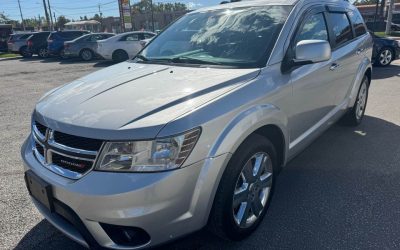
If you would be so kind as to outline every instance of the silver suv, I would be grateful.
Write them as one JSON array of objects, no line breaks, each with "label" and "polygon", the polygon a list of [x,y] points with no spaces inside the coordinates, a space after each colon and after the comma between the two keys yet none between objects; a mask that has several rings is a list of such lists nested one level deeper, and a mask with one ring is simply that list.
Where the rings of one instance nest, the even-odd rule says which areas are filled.
[{"label": "silver suv", "polygon": [[372,40],[357,9],[346,1],[302,0],[262,0],[230,3],[194,11],[183,16],[152,40],[134,59],[106,68],[51,91],[38,101],[32,116],[32,132],[22,147],[22,155],[25,165],[27,186],[35,205],[48,220],[69,237],[88,247],[100,246],[115,249],[135,249],[157,245],[177,238],[206,226],[218,235],[228,239],[238,240],[247,236],[257,228],[265,214],[271,198],[277,171],[339,118],[352,125],[360,124],[364,114],[371,77]]}]

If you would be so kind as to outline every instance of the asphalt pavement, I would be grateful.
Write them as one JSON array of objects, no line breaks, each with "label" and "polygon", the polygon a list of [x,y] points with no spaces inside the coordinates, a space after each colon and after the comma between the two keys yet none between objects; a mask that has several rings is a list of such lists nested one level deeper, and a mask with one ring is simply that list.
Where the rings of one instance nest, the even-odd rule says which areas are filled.
[{"label": "asphalt pavement", "polygon": [[[256,232],[248,238],[240,242],[229,242],[221,240],[204,230],[190,235],[162,247],[162,249],[400,249],[400,61],[387,68],[374,68],[365,120],[358,128],[352,128],[334,125],[284,168],[277,179],[275,193],[266,217]],[[32,204],[24,184],[22,163],[20,156],[20,147],[30,130],[30,116],[35,103],[43,94],[53,88],[110,65],[106,62],[85,63],[71,60],[60,62],[54,59],[43,60],[33,59],[0,60],[0,249],[55,249],[60,250],[81,249],[81,247],[60,233],[43,218]]]}]

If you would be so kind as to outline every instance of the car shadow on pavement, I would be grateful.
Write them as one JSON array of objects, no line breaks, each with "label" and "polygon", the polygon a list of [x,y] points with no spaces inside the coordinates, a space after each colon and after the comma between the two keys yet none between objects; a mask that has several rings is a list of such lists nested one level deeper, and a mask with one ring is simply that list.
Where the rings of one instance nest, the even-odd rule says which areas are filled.
[{"label": "car shadow on pavement", "polygon": [[[265,218],[258,229],[248,238],[239,242],[229,242],[218,238],[203,230],[162,246],[160,249],[324,249],[363,249],[368,248],[383,249],[396,249],[400,244],[400,142],[400,126],[375,117],[366,116],[362,124],[356,128],[334,125],[287,165],[276,180],[275,194]],[[79,247],[44,220],[29,231],[18,244],[17,249],[74,249]]]},{"label": "car shadow on pavement", "polygon": [[372,75],[373,80],[383,79],[390,78],[394,76],[396,76],[400,77],[400,65],[396,64],[391,64],[391,65],[384,67],[374,67],[372,71],[373,72]]}]

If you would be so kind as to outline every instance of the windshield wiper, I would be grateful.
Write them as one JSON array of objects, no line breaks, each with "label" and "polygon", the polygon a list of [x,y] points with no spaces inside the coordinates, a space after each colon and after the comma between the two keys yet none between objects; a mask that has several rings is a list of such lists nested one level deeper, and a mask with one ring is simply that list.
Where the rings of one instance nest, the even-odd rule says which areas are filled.
[{"label": "windshield wiper", "polygon": [[137,58],[143,61],[148,61],[150,60],[146,57],[140,54],[137,54],[136,57]]},{"label": "windshield wiper", "polygon": [[185,63],[202,64],[219,65],[221,65],[221,63],[215,62],[213,62],[197,58],[195,58],[184,56],[178,56],[180,57],[176,57],[169,60],[174,63]]}]

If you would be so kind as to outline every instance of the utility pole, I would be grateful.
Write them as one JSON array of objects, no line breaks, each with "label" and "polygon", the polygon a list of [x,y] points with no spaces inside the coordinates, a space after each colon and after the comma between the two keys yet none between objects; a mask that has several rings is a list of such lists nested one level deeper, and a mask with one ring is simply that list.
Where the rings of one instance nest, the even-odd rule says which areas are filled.
[{"label": "utility pole", "polygon": [[104,31],[103,30],[102,21],[102,19],[101,4],[98,4],[99,15],[100,19],[100,32]]},{"label": "utility pole", "polygon": [[390,2],[388,10],[388,14],[387,18],[386,29],[385,33],[386,35],[390,35],[391,31],[392,18],[394,5],[394,0],[390,0]]},{"label": "utility pole", "polygon": [[54,30],[54,25],[51,9],[50,2],[51,1],[47,0],[49,11],[50,18],[51,22],[51,29]]},{"label": "utility pole", "polygon": [[[378,13],[379,4],[379,0],[376,0],[375,14],[374,16],[373,31],[374,33],[376,30],[376,21]],[[386,0],[382,0],[384,1]]]},{"label": "utility pole", "polygon": [[25,26],[23,17],[20,3],[20,0],[18,0],[18,3],[21,17],[23,30],[25,31]]},{"label": "utility pole", "polygon": [[55,14],[55,13],[53,10],[54,23],[53,23],[56,28],[57,26],[57,20]]},{"label": "utility pole", "polygon": [[151,14],[152,28],[153,33],[155,31],[154,26],[154,15],[153,4],[153,0],[149,0],[151,1]]},{"label": "utility pole", "polygon": [[47,8],[46,1],[47,0],[43,0],[43,2],[45,13],[47,25],[49,29],[49,31],[51,31],[50,26],[50,21]]},{"label": "utility pole", "polygon": [[37,31],[42,31],[42,26],[41,17],[39,13],[38,18],[39,23],[38,21],[39,26],[39,30]]}]

